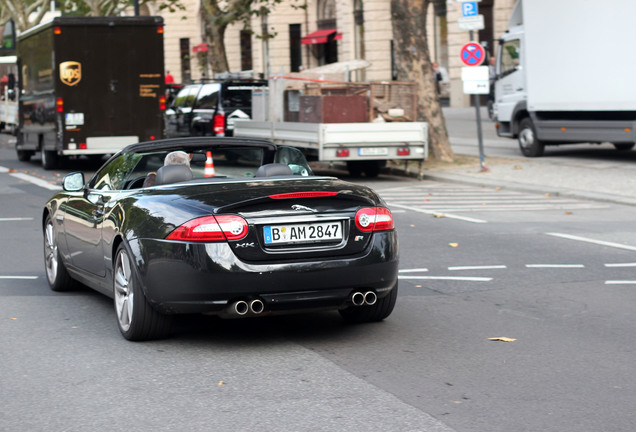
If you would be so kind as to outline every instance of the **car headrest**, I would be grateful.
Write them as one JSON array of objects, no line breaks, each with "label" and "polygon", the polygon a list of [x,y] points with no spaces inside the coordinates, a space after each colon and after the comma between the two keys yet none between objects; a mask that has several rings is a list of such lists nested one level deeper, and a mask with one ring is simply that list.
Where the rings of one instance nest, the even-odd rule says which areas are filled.
[{"label": "car headrest", "polygon": [[281,176],[292,175],[293,173],[291,169],[288,165],[279,163],[271,163],[260,166],[254,175],[254,177],[264,177]]},{"label": "car headrest", "polygon": [[191,180],[193,177],[192,172],[190,168],[184,165],[168,165],[162,167],[158,169],[156,176],[156,185],[162,185],[186,181]]}]

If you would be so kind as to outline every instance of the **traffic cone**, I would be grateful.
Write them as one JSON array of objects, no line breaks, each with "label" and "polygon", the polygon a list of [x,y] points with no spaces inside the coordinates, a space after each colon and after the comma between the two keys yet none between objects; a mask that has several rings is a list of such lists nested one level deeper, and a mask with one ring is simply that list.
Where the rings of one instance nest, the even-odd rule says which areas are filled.
[{"label": "traffic cone", "polygon": [[215,175],[215,170],[211,151],[207,151],[206,156],[206,160],[204,170],[204,177],[214,177]]}]

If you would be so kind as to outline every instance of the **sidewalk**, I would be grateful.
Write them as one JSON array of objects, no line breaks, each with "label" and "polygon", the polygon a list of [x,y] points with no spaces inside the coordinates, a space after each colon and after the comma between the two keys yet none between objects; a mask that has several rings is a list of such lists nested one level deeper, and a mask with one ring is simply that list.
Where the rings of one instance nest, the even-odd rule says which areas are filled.
[{"label": "sidewalk", "polygon": [[[523,191],[588,199],[632,205],[636,205],[636,150],[627,152],[617,152],[611,144],[596,146],[588,144],[582,146],[559,146],[557,152],[548,150],[556,147],[547,147],[547,156],[536,158],[524,158],[518,149],[517,140],[496,137],[493,125],[486,117],[482,122],[484,132],[485,164],[489,171],[482,172],[477,150],[477,141],[474,109],[451,109],[445,108],[444,113],[452,147],[457,157],[457,164],[445,164],[428,161],[423,164],[423,178],[428,179],[506,188]],[[416,163],[408,166],[408,175],[417,177],[421,171]],[[467,147],[467,142],[473,142],[473,146]]]}]

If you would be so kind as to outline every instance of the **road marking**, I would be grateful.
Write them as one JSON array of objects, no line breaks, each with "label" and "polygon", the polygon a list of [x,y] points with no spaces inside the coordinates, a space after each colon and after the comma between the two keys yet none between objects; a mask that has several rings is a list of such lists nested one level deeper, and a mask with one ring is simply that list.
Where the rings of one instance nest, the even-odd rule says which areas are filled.
[{"label": "road marking", "polygon": [[397,271],[400,273],[415,272],[428,272],[428,269],[426,268],[420,268],[418,269],[405,269]]},{"label": "road marking", "polygon": [[12,173],[9,175],[31,183],[44,188],[51,190],[61,190],[62,188],[58,185],[52,184],[45,180],[23,173]]},{"label": "road marking", "polygon": [[586,267],[582,264],[526,264],[526,266],[524,267],[531,268],[582,268]]},{"label": "road marking", "polygon": [[443,217],[445,218],[461,220],[474,223],[487,223],[487,221],[478,219],[461,216],[445,213],[441,214],[440,212],[432,210],[426,210],[404,205],[399,204],[389,203],[389,207],[397,207],[413,211],[431,215],[438,215],[438,217]]},{"label": "road marking", "polygon": [[567,239],[584,242],[605,246],[634,251],[636,251],[636,247],[632,246],[625,245],[617,243],[601,241],[588,238],[559,233],[545,233],[548,235]]},{"label": "road marking", "polygon": [[17,221],[27,221],[34,220],[34,218],[30,217],[23,217],[19,218],[0,218],[0,222]]},{"label": "road marking", "polygon": [[14,279],[23,280],[31,280],[38,279],[38,276],[0,276],[0,279],[11,279],[16,280]]},{"label": "road marking", "polygon": [[625,281],[618,280],[614,280],[616,281],[605,281],[605,284],[607,285],[611,285],[628,284],[636,284],[636,281],[631,281],[623,280]]},{"label": "road marking", "polygon": [[0,173],[8,173],[10,170],[8,168],[4,167],[1,167],[0,165]]},{"label": "road marking", "polygon": [[475,270],[496,269],[505,269],[508,267],[505,265],[491,265],[489,266],[462,266],[448,267],[448,270],[452,271],[461,270]]},{"label": "road marking", "polygon": [[483,277],[457,277],[435,276],[400,276],[399,274],[398,279],[415,279],[438,280],[447,280],[464,281],[468,281],[485,282],[492,281],[493,278]]},{"label": "road marking", "polygon": [[636,263],[610,263],[608,264],[604,264],[605,267],[636,267]]}]

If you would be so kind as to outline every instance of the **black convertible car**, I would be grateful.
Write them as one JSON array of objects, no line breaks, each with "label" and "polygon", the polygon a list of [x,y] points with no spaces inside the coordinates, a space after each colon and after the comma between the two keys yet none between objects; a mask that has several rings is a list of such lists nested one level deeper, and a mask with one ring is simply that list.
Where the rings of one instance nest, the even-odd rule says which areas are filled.
[{"label": "black convertible car", "polygon": [[[338,310],[345,320],[355,322],[381,321],[392,313],[397,297],[398,241],[392,216],[379,196],[372,189],[330,177],[315,176],[300,151],[261,140],[201,137],[155,141],[131,145],[109,159],[87,183],[82,173],[71,173],[64,178],[63,189],[47,202],[43,214],[45,270],[52,290],[64,292],[80,282],[113,298],[120,332],[128,340],[146,340],[169,336],[173,314],[198,313],[235,317],[325,309]],[[169,165],[167,155],[178,150],[187,162]],[[150,176],[155,184],[148,187]]]}]

